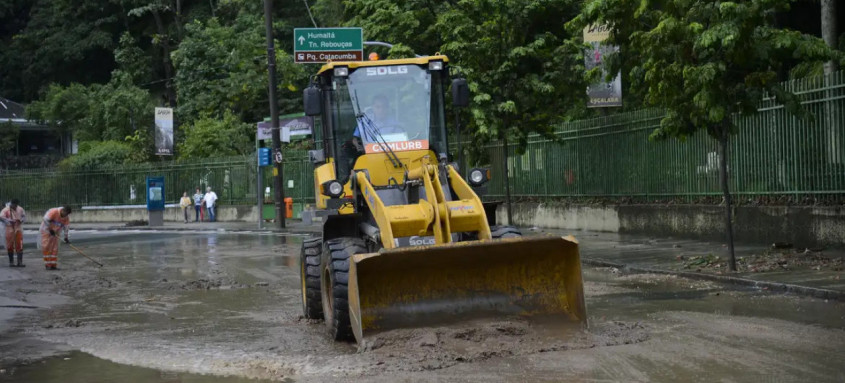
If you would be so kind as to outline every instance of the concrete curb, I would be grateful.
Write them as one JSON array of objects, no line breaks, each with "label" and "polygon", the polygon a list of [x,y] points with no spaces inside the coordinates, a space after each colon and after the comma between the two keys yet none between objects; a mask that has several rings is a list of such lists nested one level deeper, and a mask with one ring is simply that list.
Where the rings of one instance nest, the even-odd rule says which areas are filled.
[{"label": "concrete curb", "polygon": [[674,275],[691,279],[705,280],[737,285],[765,288],[772,292],[785,293],[792,293],[797,295],[806,296],[822,299],[836,300],[845,302],[845,292],[777,282],[763,281],[731,276],[692,272],[677,271],[639,267],[598,259],[582,258],[582,263],[592,266],[601,267],[614,267],[635,272]]}]

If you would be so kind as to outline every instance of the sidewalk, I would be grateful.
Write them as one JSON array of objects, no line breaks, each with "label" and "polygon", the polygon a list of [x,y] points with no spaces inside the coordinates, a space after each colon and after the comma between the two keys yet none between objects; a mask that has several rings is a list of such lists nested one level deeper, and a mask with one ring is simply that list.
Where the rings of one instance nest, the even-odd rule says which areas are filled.
[{"label": "sidewalk", "polygon": [[697,279],[704,279],[758,287],[765,290],[793,293],[827,299],[845,300],[845,249],[798,249],[794,248],[774,249],[770,246],[740,243],[735,243],[735,251],[739,272],[730,272],[727,267],[728,251],[722,243],[610,233],[549,231],[523,229],[526,235],[542,233],[573,235],[579,240],[582,261],[585,265],[614,267],[634,271],[677,275]]}]

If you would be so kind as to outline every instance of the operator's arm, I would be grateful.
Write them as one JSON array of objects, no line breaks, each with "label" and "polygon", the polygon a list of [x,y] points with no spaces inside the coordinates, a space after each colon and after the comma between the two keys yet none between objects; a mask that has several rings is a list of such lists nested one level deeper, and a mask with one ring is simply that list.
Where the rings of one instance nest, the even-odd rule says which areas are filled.
[{"label": "operator's arm", "polygon": [[56,232],[50,227],[52,223],[51,217],[50,216],[51,210],[48,210],[45,214],[42,220],[42,228],[46,228],[50,234],[50,235],[55,236]]}]

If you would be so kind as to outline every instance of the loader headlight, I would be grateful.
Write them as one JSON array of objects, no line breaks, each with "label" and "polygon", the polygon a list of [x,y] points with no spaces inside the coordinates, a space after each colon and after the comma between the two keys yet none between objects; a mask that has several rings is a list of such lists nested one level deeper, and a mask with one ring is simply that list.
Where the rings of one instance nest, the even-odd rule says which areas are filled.
[{"label": "loader headlight", "polygon": [[331,180],[326,182],[321,185],[321,189],[322,194],[326,195],[333,198],[338,198],[342,195],[343,191],[343,185],[339,181],[335,180]]},{"label": "loader headlight", "polygon": [[471,170],[469,176],[469,181],[470,185],[476,187],[481,185],[488,181],[488,173],[486,169],[480,169],[476,168]]}]

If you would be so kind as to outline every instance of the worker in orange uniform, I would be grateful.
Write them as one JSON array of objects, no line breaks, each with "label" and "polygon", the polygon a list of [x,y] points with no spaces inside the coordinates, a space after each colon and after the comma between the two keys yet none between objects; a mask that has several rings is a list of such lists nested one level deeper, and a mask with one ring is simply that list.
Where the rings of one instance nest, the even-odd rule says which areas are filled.
[{"label": "worker in orange uniform", "polygon": [[57,258],[58,250],[59,230],[64,230],[64,243],[70,243],[68,235],[69,229],[69,216],[72,211],[71,207],[66,206],[49,209],[45,215],[41,224],[40,230],[41,236],[41,246],[46,269],[49,270],[57,270]]},{"label": "worker in orange uniform", "polygon": [[[22,225],[25,220],[26,216],[24,209],[19,204],[19,200],[12,199],[9,205],[0,211],[0,219],[5,225],[5,237],[10,267],[26,267],[22,262],[23,252],[23,235]],[[17,254],[17,264],[14,263],[14,255]]]}]

